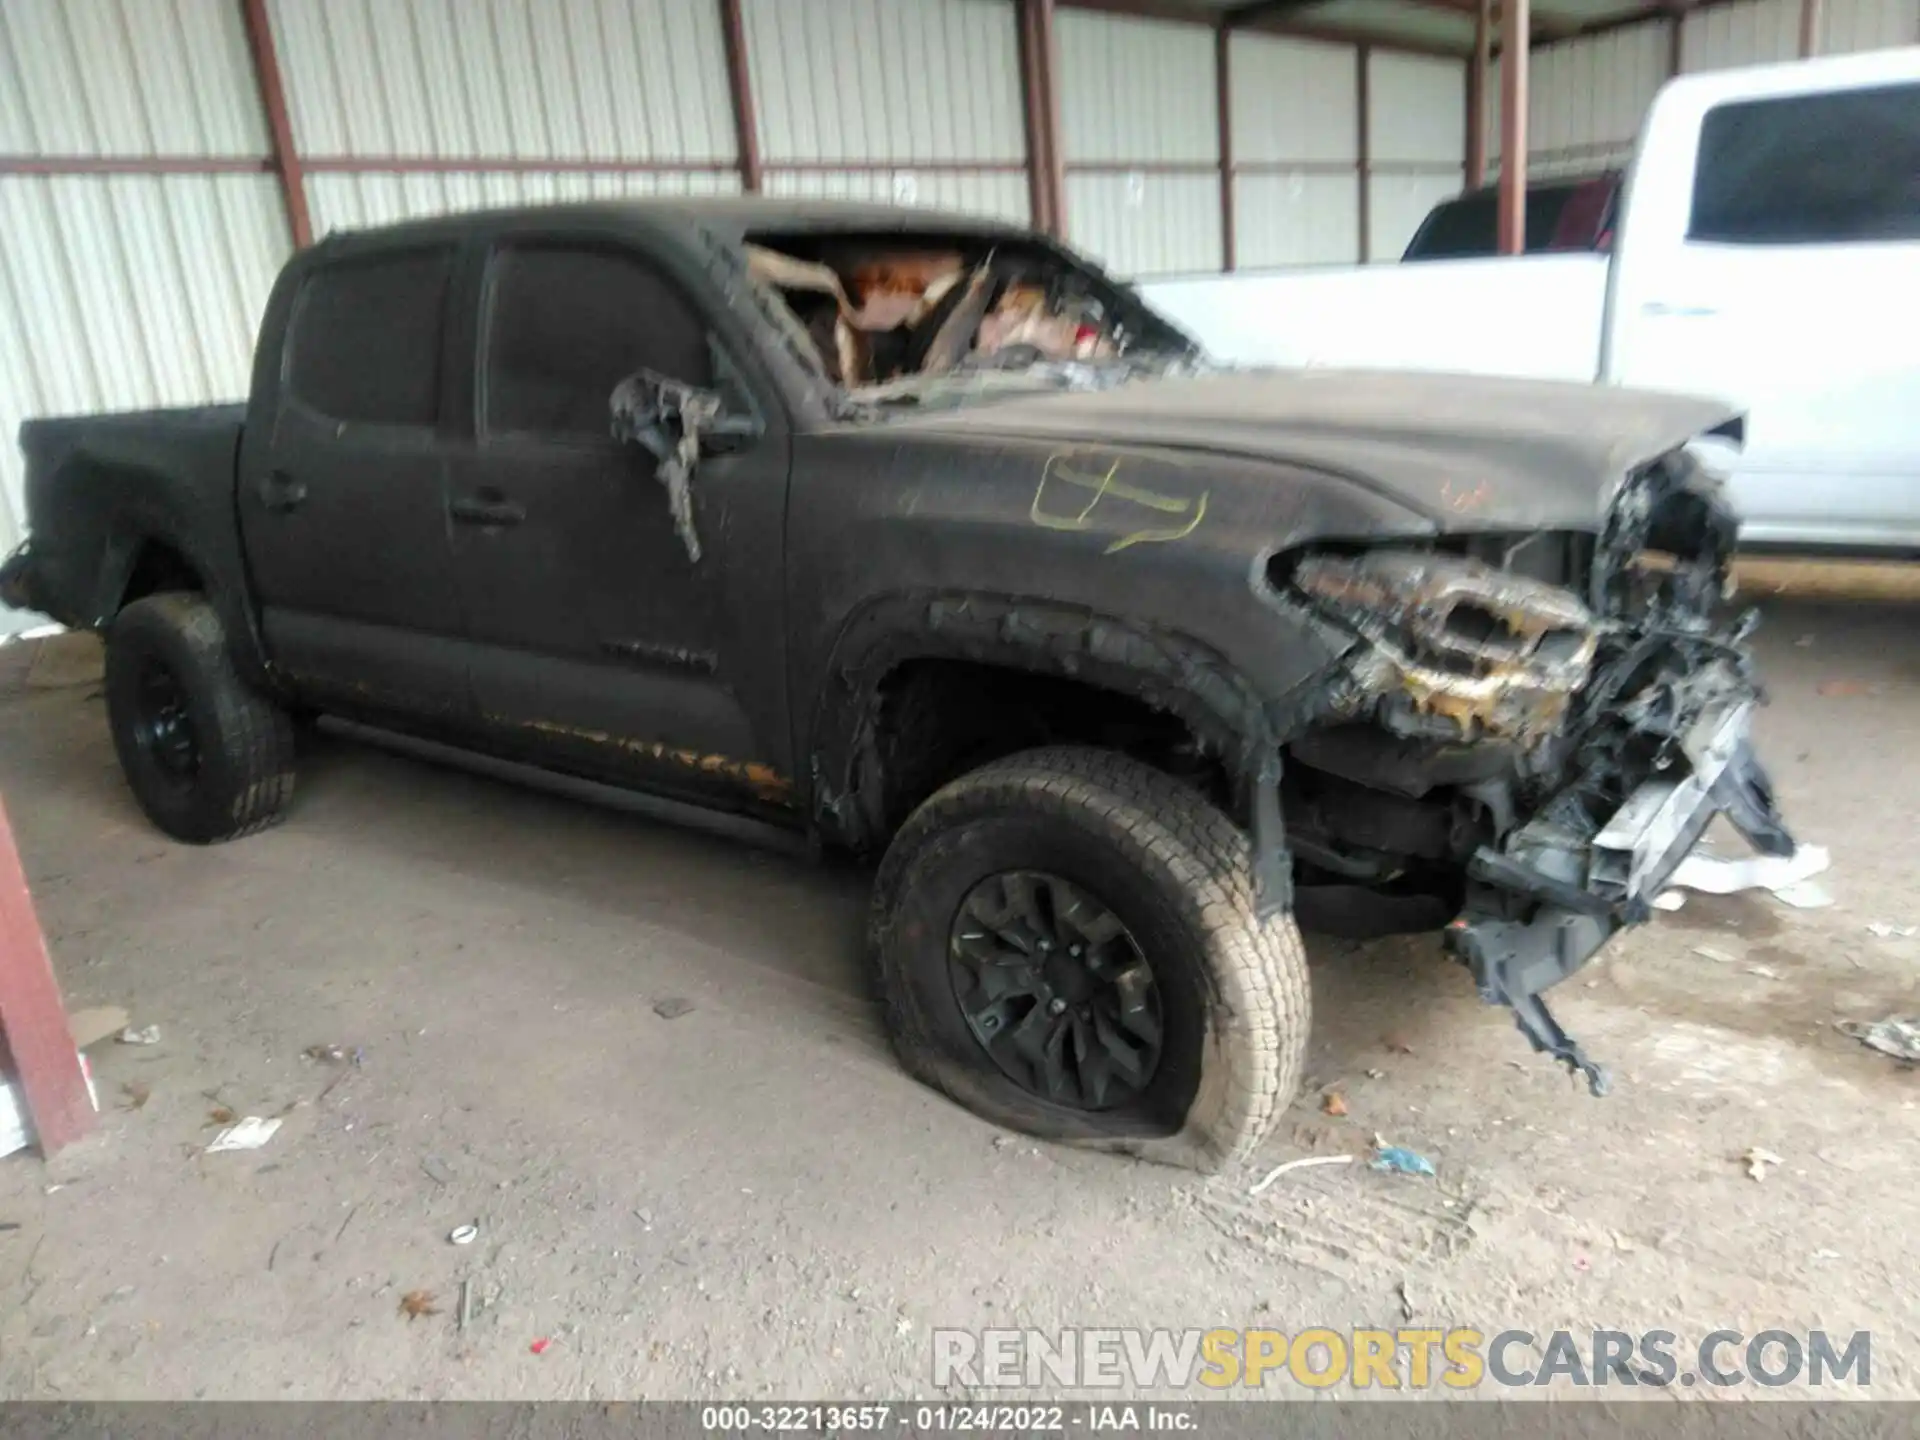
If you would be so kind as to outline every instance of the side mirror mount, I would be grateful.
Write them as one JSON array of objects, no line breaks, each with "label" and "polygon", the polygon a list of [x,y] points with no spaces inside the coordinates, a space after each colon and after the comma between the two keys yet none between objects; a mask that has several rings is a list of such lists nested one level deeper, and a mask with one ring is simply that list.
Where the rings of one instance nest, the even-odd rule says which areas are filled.
[{"label": "side mirror mount", "polygon": [[619,442],[636,444],[656,461],[655,475],[666,489],[677,532],[695,563],[702,557],[694,522],[690,481],[701,456],[743,450],[762,432],[758,420],[751,415],[726,413],[720,393],[691,386],[644,368],[621,380],[609,398],[612,436]]}]

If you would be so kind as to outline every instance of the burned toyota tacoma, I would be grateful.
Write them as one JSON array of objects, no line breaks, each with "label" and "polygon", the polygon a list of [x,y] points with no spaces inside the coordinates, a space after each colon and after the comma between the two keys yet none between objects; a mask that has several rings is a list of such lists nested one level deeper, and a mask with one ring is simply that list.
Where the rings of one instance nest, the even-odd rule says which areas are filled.
[{"label": "burned toyota tacoma", "polygon": [[1534,1046],[1604,1090],[1605,1074],[1549,1014],[1543,993],[1635,922],[1717,815],[1769,854],[1792,849],[1748,737],[1758,689],[1727,593],[1736,523],[1688,445],[1739,420],[1714,401],[1458,376],[1218,370],[1132,293],[1048,238],[989,221],[873,207],[714,199],[564,207],[450,217],[329,238],[292,259],[267,304],[245,405],[27,423],[29,541],[0,574],[6,600],[106,634],[109,725],[134,796],[162,830],[192,843],[233,838],[278,820],[293,796],[296,720],[320,716],[780,824],[828,848],[879,857],[868,950],[895,1049],[911,1072],[1002,1125],[1202,1167],[1244,1156],[1298,1087],[1310,1013],[1301,932],[1434,932]]}]

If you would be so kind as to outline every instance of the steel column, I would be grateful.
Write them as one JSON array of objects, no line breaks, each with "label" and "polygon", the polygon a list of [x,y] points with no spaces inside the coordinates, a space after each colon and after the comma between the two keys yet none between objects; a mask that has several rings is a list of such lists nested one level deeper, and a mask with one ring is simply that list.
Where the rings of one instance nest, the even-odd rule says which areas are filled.
[{"label": "steel column", "polygon": [[1499,249],[1502,254],[1518,255],[1524,252],[1528,130],[1527,126],[1530,0],[1502,0],[1501,109],[1501,162],[1498,197]]},{"label": "steel column", "polygon": [[763,173],[757,131],[757,123],[744,28],[739,0],[718,0],[723,45],[728,76],[730,104],[736,133],[737,163],[743,191],[757,194],[762,188]]},{"label": "steel column", "polygon": [[268,125],[271,148],[269,164],[278,179],[295,249],[309,246],[314,241],[302,167],[291,124],[282,77],[265,0],[240,0],[242,16],[253,60],[255,75]]}]

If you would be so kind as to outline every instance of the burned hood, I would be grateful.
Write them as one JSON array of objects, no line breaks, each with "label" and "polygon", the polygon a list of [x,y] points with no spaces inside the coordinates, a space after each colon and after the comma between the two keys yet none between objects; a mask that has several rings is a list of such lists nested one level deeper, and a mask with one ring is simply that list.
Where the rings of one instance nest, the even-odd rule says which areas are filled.
[{"label": "burned hood", "polygon": [[1333,474],[1424,517],[1441,530],[1598,527],[1621,480],[1632,470],[1705,433],[1737,421],[1738,410],[1719,401],[1597,386],[1451,375],[1307,369],[1227,372],[1134,381],[1110,388],[1028,396],[906,417],[893,423],[917,431],[1071,444],[1129,445],[1285,463]]}]

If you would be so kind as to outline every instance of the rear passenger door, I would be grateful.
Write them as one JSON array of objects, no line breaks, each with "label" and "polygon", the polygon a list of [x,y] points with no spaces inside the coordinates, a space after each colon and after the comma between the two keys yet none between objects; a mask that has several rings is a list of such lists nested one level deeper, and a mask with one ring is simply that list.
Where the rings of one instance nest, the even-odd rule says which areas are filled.
[{"label": "rear passenger door", "polygon": [[471,716],[471,704],[461,647],[463,624],[446,536],[446,447],[439,432],[454,246],[442,244],[347,253],[310,271],[292,303],[271,414],[250,416],[239,464],[238,509],[269,657],[302,691],[341,708],[436,716]]}]

